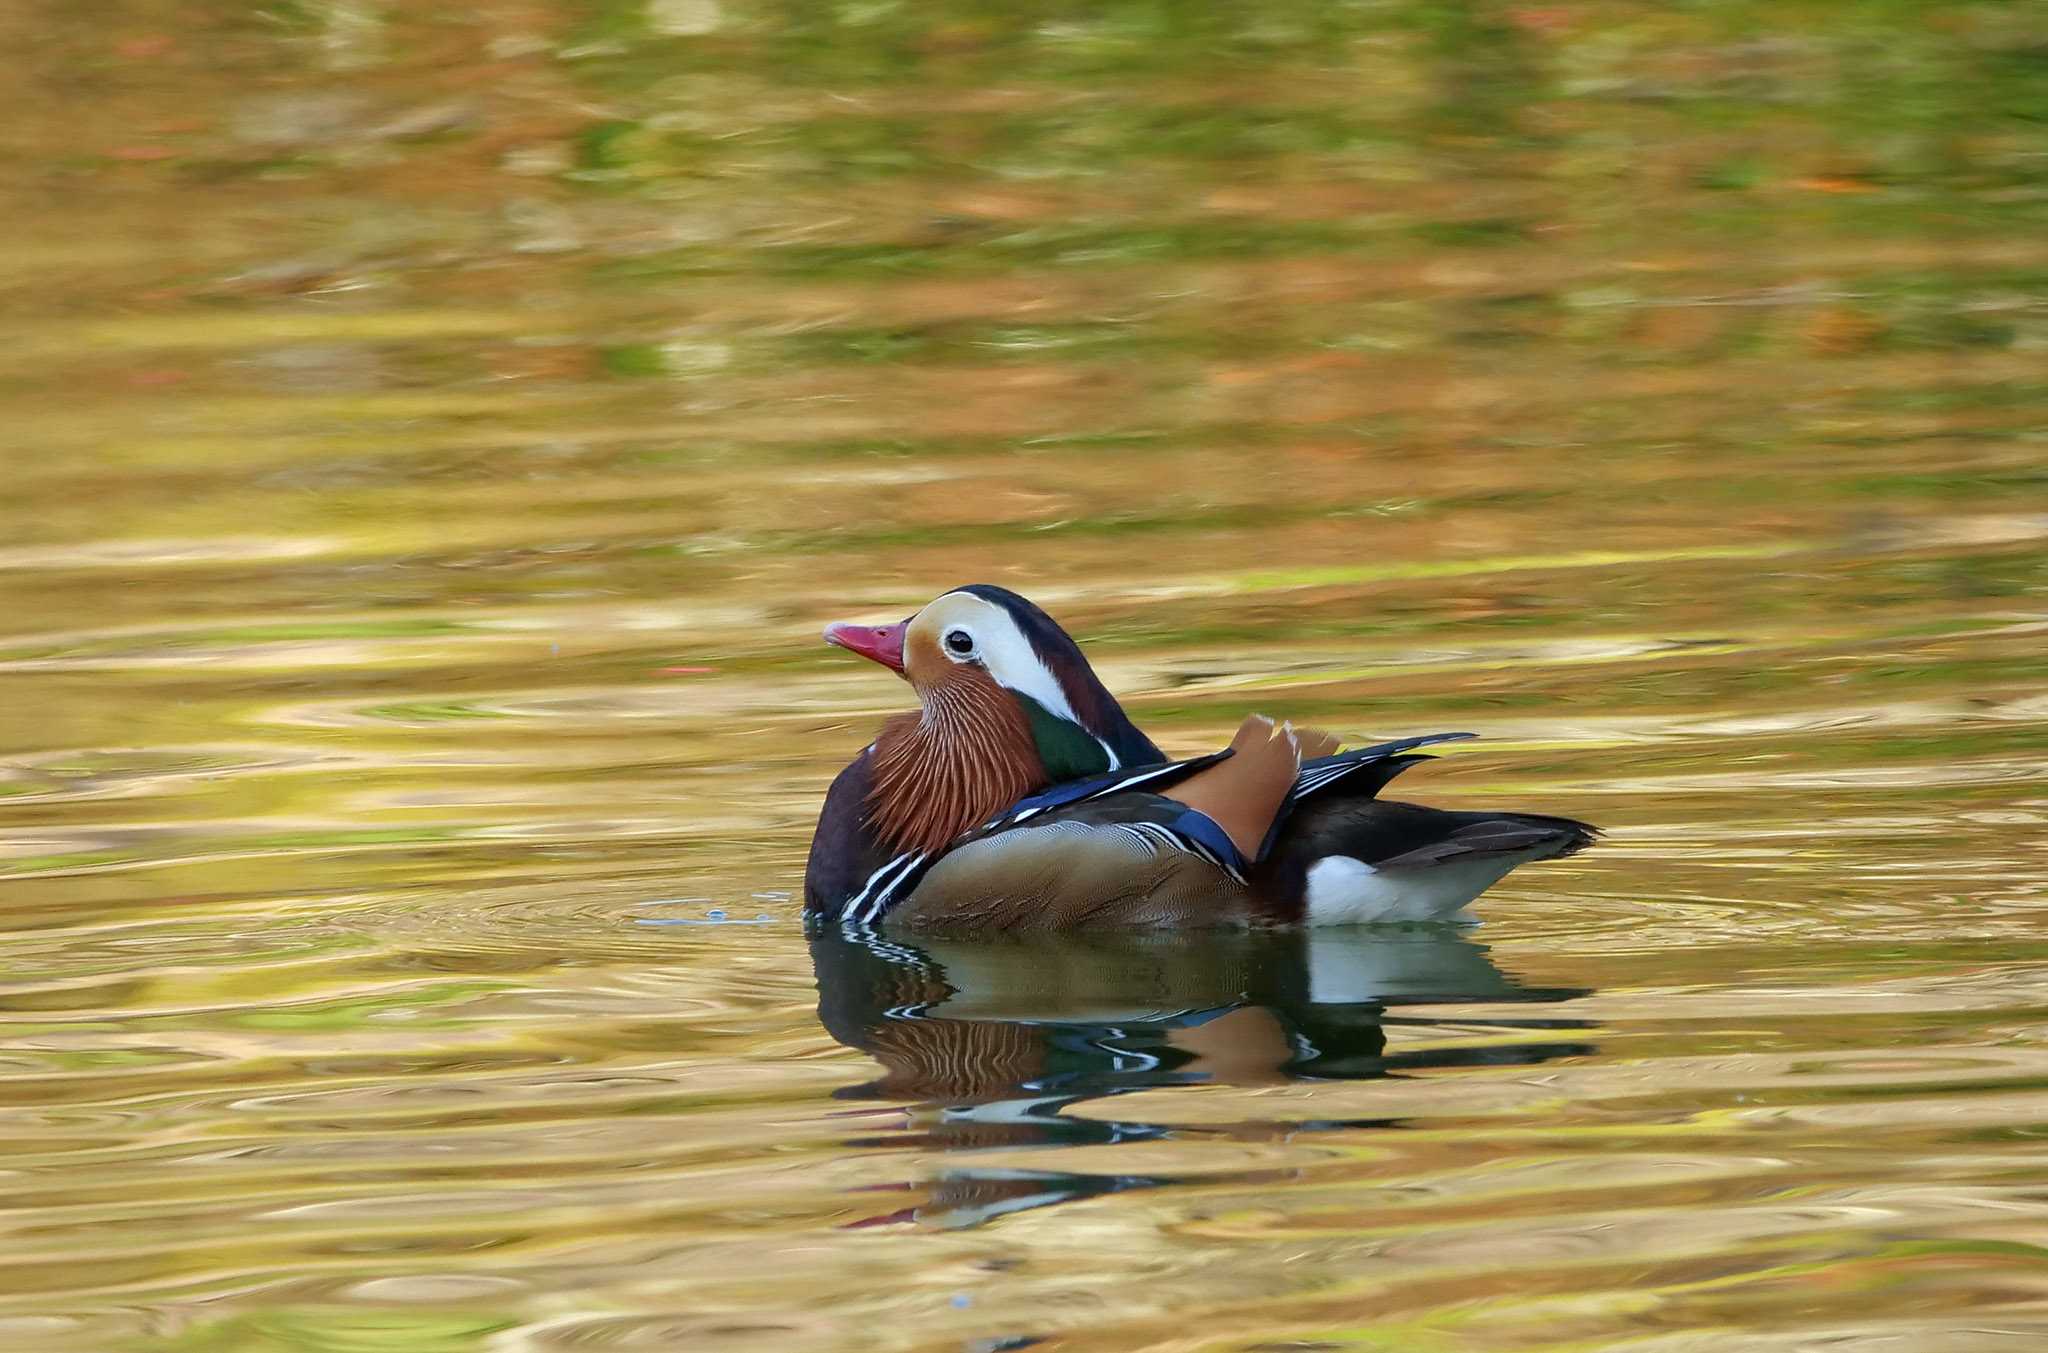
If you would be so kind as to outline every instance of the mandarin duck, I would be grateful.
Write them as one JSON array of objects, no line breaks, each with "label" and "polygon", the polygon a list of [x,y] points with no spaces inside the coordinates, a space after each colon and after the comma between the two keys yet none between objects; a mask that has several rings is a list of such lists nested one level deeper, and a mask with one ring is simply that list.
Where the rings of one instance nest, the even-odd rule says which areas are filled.
[{"label": "mandarin duck", "polygon": [[834,623],[825,640],[881,664],[911,683],[921,709],[892,718],[827,790],[804,879],[806,917],[852,927],[987,930],[1331,924],[1448,920],[1517,865],[1576,853],[1597,839],[1598,829],[1572,819],[1516,813],[1456,812],[1379,799],[1380,789],[1423,756],[1418,747],[1474,736],[1440,732],[1340,752],[1332,736],[1249,716],[1227,749],[1172,761],[1135,725],[1093,671],[1075,641],[1039,607],[1007,589],[980,583],[949,591],[900,623],[878,626]]}]

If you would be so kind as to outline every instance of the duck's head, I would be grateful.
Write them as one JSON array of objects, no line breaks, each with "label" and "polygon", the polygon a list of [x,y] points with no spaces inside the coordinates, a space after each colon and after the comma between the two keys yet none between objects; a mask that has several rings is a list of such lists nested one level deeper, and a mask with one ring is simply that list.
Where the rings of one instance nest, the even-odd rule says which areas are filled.
[{"label": "duck's head", "polygon": [[1130,720],[1091,669],[1074,640],[1040,608],[1016,593],[986,583],[946,592],[900,623],[875,627],[836,623],[825,628],[826,641],[880,663],[905,677],[919,695],[925,725],[966,737],[995,720],[1027,727],[1047,783],[1164,760],[1163,754]]}]

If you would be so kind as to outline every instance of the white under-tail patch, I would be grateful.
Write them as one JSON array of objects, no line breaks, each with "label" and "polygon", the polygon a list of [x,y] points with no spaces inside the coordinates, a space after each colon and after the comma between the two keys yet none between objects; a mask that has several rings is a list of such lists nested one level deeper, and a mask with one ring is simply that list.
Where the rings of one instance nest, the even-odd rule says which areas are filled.
[{"label": "white under-tail patch", "polygon": [[1507,854],[1493,854],[1428,866],[1382,870],[1350,856],[1334,855],[1319,860],[1307,870],[1305,918],[1312,926],[1447,920],[1519,864],[1537,857],[1539,850]]}]

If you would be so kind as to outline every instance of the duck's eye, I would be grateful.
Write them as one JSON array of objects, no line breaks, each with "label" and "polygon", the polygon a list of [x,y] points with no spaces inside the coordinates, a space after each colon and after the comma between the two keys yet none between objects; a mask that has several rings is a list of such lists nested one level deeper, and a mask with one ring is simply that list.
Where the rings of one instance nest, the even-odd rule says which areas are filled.
[{"label": "duck's eye", "polygon": [[972,635],[963,629],[954,629],[947,632],[944,638],[944,643],[949,653],[957,657],[966,657],[974,653],[975,643]]}]

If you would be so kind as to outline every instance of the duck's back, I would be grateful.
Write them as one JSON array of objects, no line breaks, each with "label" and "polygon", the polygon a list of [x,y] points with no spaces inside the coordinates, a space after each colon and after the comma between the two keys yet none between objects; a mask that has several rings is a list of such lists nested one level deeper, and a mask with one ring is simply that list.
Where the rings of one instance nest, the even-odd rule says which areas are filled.
[{"label": "duck's back", "polygon": [[1423,759],[1412,747],[1453,735],[1435,735],[1307,762],[1279,825],[1251,863],[1210,817],[1159,790],[1218,758],[1123,773],[1142,782],[1128,789],[1115,780],[1055,787],[936,855],[892,850],[877,839],[866,818],[871,753],[865,751],[834,781],[821,814],[806,875],[806,912],[820,920],[938,930],[1012,930],[1106,928],[1201,928],[1249,924],[1330,924],[1448,919],[1517,865],[1576,853],[1597,838],[1597,829],[1571,819],[1521,814],[1455,812],[1376,798],[1379,790],[1400,771]]}]

